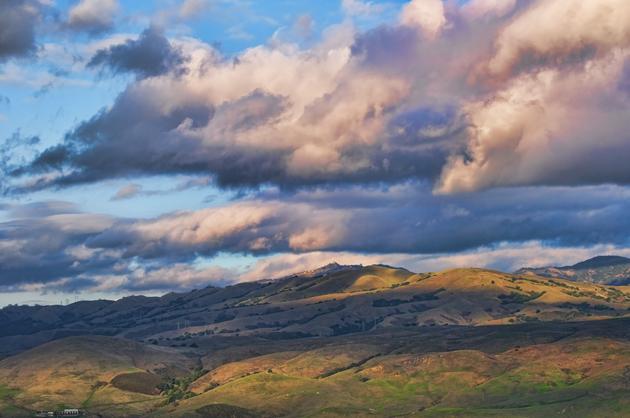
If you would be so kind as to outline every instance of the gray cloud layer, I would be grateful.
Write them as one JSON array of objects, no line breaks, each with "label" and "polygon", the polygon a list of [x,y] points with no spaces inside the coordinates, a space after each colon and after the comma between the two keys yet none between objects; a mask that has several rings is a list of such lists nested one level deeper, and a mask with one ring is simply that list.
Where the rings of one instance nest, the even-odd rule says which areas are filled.
[{"label": "gray cloud layer", "polygon": [[114,73],[132,72],[141,77],[148,77],[161,75],[180,67],[185,60],[180,51],[171,44],[158,27],[149,27],[135,40],[129,40],[122,44],[113,45],[106,49],[99,50],[90,60],[86,66],[108,68]]},{"label": "gray cloud layer", "polygon": [[[81,212],[64,201],[2,207],[11,220],[0,224],[0,277],[5,288],[26,286],[47,283],[51,286],[98,286],[105,282],[114,287],[131,288],[139,274],[156,274],[169,266],[176,265],[184,277],[197,277],[196,285],[204,276],[188,264],[199,256],[211,257],[220,252],[266,255],[281,253],[348,252],[382,254],[414,253],[419,254],[451,253],[504,243],[543,242],[547,244],[578,247],[602,244],[627,245],[630,225],[627,215],[630,206],[629,191],[620,187],[499,189],[476,195],[435,196],[427,186],[411,183],[385,188],[333,188],[287,195],[277,190],[222,206],[190,212],[179,212],[152,219],[120,219]],[[207,280],[230,279],[229,273],[216,270]],[[177,276],[173,276],[172,287],[177,287]]]}]

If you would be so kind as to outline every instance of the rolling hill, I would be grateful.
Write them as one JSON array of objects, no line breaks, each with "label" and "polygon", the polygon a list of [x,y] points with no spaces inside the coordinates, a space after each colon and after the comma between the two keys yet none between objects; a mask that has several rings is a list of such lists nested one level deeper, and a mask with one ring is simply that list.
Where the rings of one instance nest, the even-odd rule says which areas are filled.
[{"label": "rolling hill", "polygon": [[182,294],[171,293],[161,297],[130,297],[115,301],[81,302],[65,306],[11,306],[0,310],[0,319],[3,324],[0,334],[0,356],[10,355],[55,339],[76,335],[107,335],[168,345],[190,344],[192,336],[210,335],[221,336],[254,336],[283,339],[295,337],[330,336],[390,327],[420,327],[440,325],[475,325],[513,323],[532,321],[568,321],[626,316],[630,305],[630,292],[623,285],[615,287],[545,278],[531,274],[514,275],[482,269],[457,269],[436,273],[416,273],[387,266],[375,265],[364,267],[350,266],[316,274],[295,275],[276,280],[243,283],[223,288],[211,287]]},{"label": "rolling hill", "polygon": [[207,288],[182,294],[169,294],[159,298],[133,297],[114,301],[81,302],[66,306],[10,307],[0,310],[2,324],[0,346],[5,357],[0,363],[0,412],[11,416],[60,405],[80,407],[100,416],[183,416],[190,417],[241,416],[548,416],[558,413],[579,413],[583,416],[619,416],[620,411],[629,411],[630,373],[630,288],[543,277],[529,271],[516,274],[480,269],[459,269],[419,274],[385,265],[349,266],[334,265],[278,279]]}]

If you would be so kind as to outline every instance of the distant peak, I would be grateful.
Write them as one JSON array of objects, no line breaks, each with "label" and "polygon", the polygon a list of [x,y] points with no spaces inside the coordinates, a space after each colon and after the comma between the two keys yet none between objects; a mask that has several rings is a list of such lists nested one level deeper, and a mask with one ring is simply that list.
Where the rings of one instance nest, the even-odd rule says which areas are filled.
[{"label": "distant peak", "polygon": [[403,267],[397,267],[395,266],[382,263],[379,263],[371,265],[375,267],[380,267],[389,269],[400,270],[404,270],[409,271],[409,270]]},{"label": "distant peak", "polygon": [[297,275],[301,276],[305,276],[314,277],[325,274],[329,274],[341,271],[351,270],[361,268],[364,266],[360,265],[343,265],[334,261],[324,266],[315,269],[302,272]]},{"label": "distant peak", "polygon": [[623,264],[630,264],[630,258],[622,257],[620,256],[609,255],[605,256],[597,256],[581,262],[570,267],[576,269],[585,269],[602,267],[618,265]]},{"label": "distant peak", "polygon": [[300,272],[295,273],[284,276],[279,276],[275,278],[258,280],[257,282],[266,283],[275,282],[273,281],[295,278],[315,278],[317,277],[344,271],[360,269],[363,268],[363,265],[344,265],[333,261],[333,262],[317,268],[311,270],[307,270]]}]

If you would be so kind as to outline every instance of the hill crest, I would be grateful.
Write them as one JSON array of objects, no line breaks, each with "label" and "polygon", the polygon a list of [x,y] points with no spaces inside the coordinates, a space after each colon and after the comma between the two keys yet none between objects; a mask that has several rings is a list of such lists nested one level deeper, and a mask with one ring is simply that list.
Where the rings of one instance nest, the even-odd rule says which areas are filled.
[{"label": "hill crest", "polygon": [[375,329],[426,327],[441,325],[463,325],[470,326],[545,321],[569,321],[627,316],[630,308],[630,295],[624,287],[613,288],[533,275],[514,275],[486,269],[454,269],[433,273],[414,273],[407,270],[381,265],[343,267],[336,264],[321,274],[295,275],[272,281],[240,283],[222,288],[210,288],[152,298],[128,298],[115,302],[97,301],[65,306],[13,307],[0,310],[0,319],[4,324],[0,333],[0,356],[10,355],[49,341],[73,335],[111,335],[168,346],[189,346],[196,343],[196,337],[207,336],[233,337],[237,336],[270,339],[334,336],[364,332]]},{"label": "hill crest", "polygon": [[630,258],[620,256],[612,255],[605,255],[603,256],[597,256],[581,262],[575,264],[568,268],[579,269],[583,269],[604,267],[625,264],[630,264]]}]

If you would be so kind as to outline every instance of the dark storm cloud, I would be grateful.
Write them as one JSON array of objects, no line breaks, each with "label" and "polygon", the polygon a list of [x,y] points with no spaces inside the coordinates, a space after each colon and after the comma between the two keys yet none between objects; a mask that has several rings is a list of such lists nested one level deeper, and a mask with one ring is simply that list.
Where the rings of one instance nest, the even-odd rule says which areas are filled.
[{"label": "dark storm cloud", "polygon": [[24,56],[36,52],[35,30],[37,22],[40,18],[40,4],[34,1],[24,0],[2,0],[0,3],[0,61],[12,57]]},{"label": "dark storm cloud", "polygon": [[[71,153],[67,147],[61,145],[57,145],[47,149],[37,156],[37,157],[32,164],[32,169],[36,172],[45,171],[49,169],[60,169]],[[15,173],[19,173],[19,169],[18,171]]]},{"label": "dark storm cloud", "polygon": [[137,40],[128,40],[124,43],[100,50],[89,60],[87,67],[108,69],[115,74],[129,72],[134,73],[141,77],[148,77],[161,75],[174,70],[180,69],[185,59],[181,51],[172,45],[160,29],[152,26],[141,33]]},{"label": "dark storm cloud", "polygon": [[[48,169],[72,168],[71,173],[54,180],[56,185],[69,185],[137,174],[152,174],[207,173],[215,175],[218,183],[227,186],[253,186],[269,182],[275,182],[287,185],[314,184],[325,182],[377,181],[383,177],[394,179],[417,175],[436,175],[446,156],[445,146],[422,143],[421,134],[415,134],[416,147],[410,146],[404,150],[386,150],[378,146],[370,148],[357,147],[347,149],[348,158],[364,158],[371,161],[371,165],[356,173],[333,176],[326,173],[310,178],[294,179],[287,173],[286,160],[290,150],[252,148],[230,142],[224,144],[221,136],[255,129],[278,117],[285,108],[284,98],[256,91],[231,103],[214,108],[192,103],[163,113],[156,104],[131,87],[119,97],[111,109],[105,110],[67,135],[65,143],[45,150],[25,170],[33,173],[44,172]],[[198,137],[182,134],[178,128],[183,124],[195,130],[210,126],[218,137],[216,143],[200,141]],[[392,124],[392,130],[405,129],[403,119]],[[399,163],[390,165],[388,157]],[[17,170],[14,175],[25,173]]]},{"label": "dark storm cloud", "polygon": [[22,206],[16,205],[4,205],[0,210],[7,211],[11,219],[0,224],[0,286],[11,286],[32,283],[45,283],[64,277],[73,277],[87,270],[98,271],[102,268],[112,268],[113,260],[106,261],[98,254],[84,258],[80,254],[81,244],[85,239],[111,225],[111,220],[105,216],[79,213],[73,205],[62,202],[46,202]]},{"label": "dark storm cloud", "polygon": [[[36,173],[66,167],[76,167],[70,174],[57,180],[58,185],[65,185],[88,182],[113,176],[124,176],[144,172],[159,174],[169,172],[203,171],[206,165],[203,156],[195,155],[195,148],[192,142],[183,138],[179,138],[174,130],[182,123],[190,121],[191,126],[202,126],[208,123],[214,112],[212,108],[190,105],[173,109],[167,115],[160,114],[150,102],[141,100],[131,91],[119,97],[114,107],[110,111],[104,110],[89,121],[83,123],[67,135],[65,143],[48,148],[39,155],[26,170]],[[23,171],[16,170],[15,175],[23,174]],[[167,141],[168,137],[173,138],[171,142]]]}]

